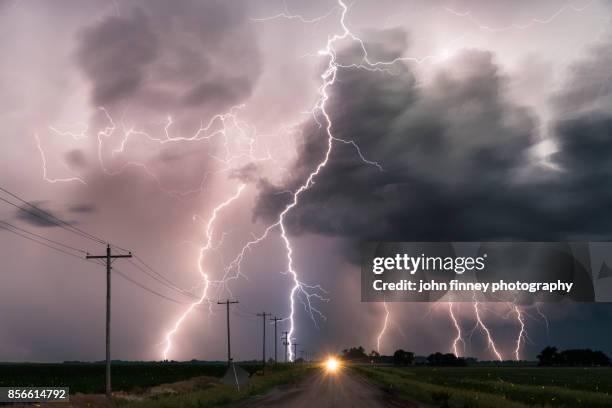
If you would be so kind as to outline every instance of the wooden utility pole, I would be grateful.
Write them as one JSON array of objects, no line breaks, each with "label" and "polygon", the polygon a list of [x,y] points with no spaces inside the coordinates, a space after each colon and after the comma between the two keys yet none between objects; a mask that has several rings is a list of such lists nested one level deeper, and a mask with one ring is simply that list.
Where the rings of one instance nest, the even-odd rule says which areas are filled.
[{"label": "wooden utility pole", "polygon": [[227,339],[228,361],[228,367],[232,366],[231,365],[232,358],[231,357],[231,351],[230,330],[230,305],[233,304],[237,304],[240,302],[236,301],[231,301],[228,299],[224,302],[217,302],[217,304],[225,304],[226,306],[227,320]]},{"label": "wooden utility pole", "polygon": [[[299,343],[294,342],[292,343],[294,350],[293,354],[294,362],[297,360],[297,345],[299,345]],[[294,340],[295,342],[295,339]]]},{"label": "wooden utility pole", "polygon": [[282,340],[283,340],[283,344],[285,348],[285,363],[289,362],[288,361],[288,348],[289,344],[288,339],[288,332],[284,330]]},{"label": "wooden utility pole", "polygon": [[275,364],[278,363],[277,354],[277,322],[282,319],[279,318],[275,316],[276,317],[269,319],[272,321],[274,321],[274,343],[275,357],[274,362],[275,360]]},{"label": "wooden utility pole", "polygon": [[131,251],[126,255],[112,255],[110,244],[107,244],[106,255],[95,256],[86,254],[86,259],[104,259],[106,263],[107,276],[106,283],[106,376],[105,391],[107,398],[111,398],[111,373],[110,334],[111,304],[111,278],[112,260],[118,258],[131,258],[132,256]]},{"label": "wooden utility pole", "polygon": [[263,346],[262,365],[262,374],[265,374],[266,354],[266,318],[271,315],[271,313],[261,312],[263,313],[259,313],[256,315],[262,317],[263,327]]}]

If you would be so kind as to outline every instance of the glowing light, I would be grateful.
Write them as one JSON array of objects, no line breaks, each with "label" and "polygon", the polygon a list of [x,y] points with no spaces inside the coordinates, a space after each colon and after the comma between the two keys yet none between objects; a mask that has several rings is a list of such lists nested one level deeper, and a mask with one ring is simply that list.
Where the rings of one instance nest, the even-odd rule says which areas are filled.
[{"label": "glowing light", "polygon": [[340,368],[340,362],[334,357],[329,357],[325,362],[325,368],[327,372],[334,373]]}]

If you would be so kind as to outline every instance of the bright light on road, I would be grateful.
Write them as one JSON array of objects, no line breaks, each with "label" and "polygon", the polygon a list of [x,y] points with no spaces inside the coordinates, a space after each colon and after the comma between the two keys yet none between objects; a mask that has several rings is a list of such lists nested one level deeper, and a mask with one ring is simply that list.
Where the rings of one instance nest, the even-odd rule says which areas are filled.
[{"label": "bright light on road", "polygon": [[326,360],[325,364],[326,370],[329,372],[333,372],[337,371],[340,365],[339,361],[335,358],[334,357],[330,357]]}]

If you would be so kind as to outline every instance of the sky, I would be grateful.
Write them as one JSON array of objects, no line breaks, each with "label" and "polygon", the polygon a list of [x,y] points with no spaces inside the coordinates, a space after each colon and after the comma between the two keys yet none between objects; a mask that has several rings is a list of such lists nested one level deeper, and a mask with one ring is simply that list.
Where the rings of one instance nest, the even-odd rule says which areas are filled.
[{"label": "sky", "polygon": [[[352,1],[167,1],[157,0],[76,1],[0,0],[0,90],[0,186],[48,213],[34,216],[24,203],[4,192],[0,206],[1,221],[59,243],[72,257],[0,228],[0,255],[3,260],[0,299],[0,361],[102,360],[104,353],[105,272],[103,266],[82,260],[84,253],[104,254],[106,242],[133,252],[138,258],[115,260],[112,291],[112,354],[117,360],[224,359],[226,355],[225,307],[216,302],[237,299],[231,313],[233,358],[240,360],[260,357],[261,311],[280,317],[278,332],[291,330],[299,349],[318,356],[356,345],[389,354],[399,347],[421,354],[450,350],[457,333],[446,303],[361,303],[360,298],[359,243],[366,240],[395,241],[610,240],[612,124],[610,5],[604,1]],[[504,358],[514,358],[518,340],[520,358],[533,359],[547,344],[563,348],[589,347],[610,353],[612,307],[608,304],[548,304],[524,306],[525,336],[510,304],[489,304],[481,312]],[[453,306],[464,338],[458,354],[485,359],[495,358],[476,322],[472,303]],[[75,233],[75,228],[102,238],[100,242]],[[61,229],[48,214],[66,221]]]}]

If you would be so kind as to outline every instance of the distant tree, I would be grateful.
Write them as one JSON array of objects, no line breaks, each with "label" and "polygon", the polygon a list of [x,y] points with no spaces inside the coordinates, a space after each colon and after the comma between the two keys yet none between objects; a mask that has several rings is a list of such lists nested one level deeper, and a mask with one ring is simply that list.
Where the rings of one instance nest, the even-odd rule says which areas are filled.
[{"label": "distant tree", "polygon": [[477,358],[471,357],[468,357],[464,358],[466,365],[473,365],[477,364],[478,360]]},{"label": "distant tree", "polygon": [[402,349],[397,349],[393,355],[393,364],[399,366],[403,366],[412,365],[414,361],[414,353],[406,351]]},{"label": "distant tree", "polygon": [[540,366],[609,366],[611,362],[608,356],[601,351],[594,351],[590,349],[572,349],[559,352],[557,348],[548,346],[537,356]]},{"label": "distant tree", "polygon": [[606,366],[610,365],[610,361],[607,355],[600,351],[594,351],[590,349],[575,349],[573,350],[565,350],[560,353],[558,359],[560,365],[569,366]]},{"label": "distant tree", "polygon": [[427,358],[429,365],[436,366],[467,366],[465,359],[458,357],[451,353],[444,353],[437,352],[428,356]]},{"label": "distant tree", "polygon": [[555,347],[548,346],[543,349],[541,353],[537,356],[538,360],[538,366],[552,366],[558,364],[558,349]]},{"label": "distant tree", "polygon": [[370,357],[374,357],[375,358],[380,357],[380,353],[375,350],[372,350],[369,354]]},{"label": "distant tree", "polygon": [[364,348],[361,346],[357,347],[354,347],[347,349],[342,350],[342,355],[343,359],[348,360],[367,359],[368,357],[366,353]]}]

